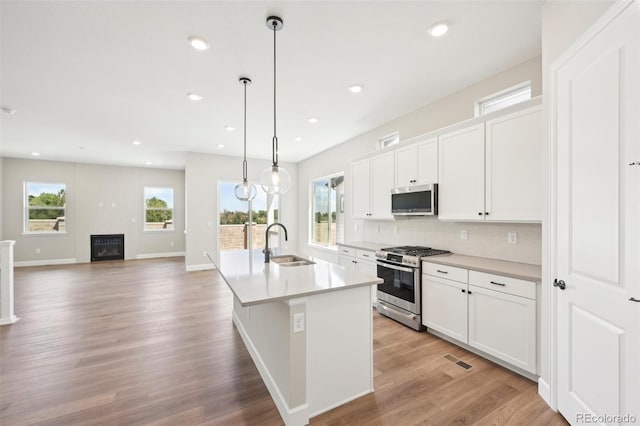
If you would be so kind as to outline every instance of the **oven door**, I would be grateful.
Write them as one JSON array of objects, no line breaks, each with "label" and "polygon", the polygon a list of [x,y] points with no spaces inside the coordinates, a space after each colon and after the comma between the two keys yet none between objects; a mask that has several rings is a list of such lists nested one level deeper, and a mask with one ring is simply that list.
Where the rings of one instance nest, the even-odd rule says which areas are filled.
[{"label": "oven door", "polygon": [[377,295],[379,299],[414,314],[420,314],[420,269],[411,267],[397,265],[379,260],[377,262],[377,276],[385,281],[378,285]]}]

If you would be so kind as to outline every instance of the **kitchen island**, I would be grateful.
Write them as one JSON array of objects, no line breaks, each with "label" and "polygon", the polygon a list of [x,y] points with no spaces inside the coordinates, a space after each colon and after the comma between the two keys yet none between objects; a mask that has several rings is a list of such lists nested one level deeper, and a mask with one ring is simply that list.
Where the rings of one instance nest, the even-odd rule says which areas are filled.
[{"label": "kitchen island", "polygon": [[373,382],[371,286],[383,282],[379,278],[346,270],[341,266],[313,258],[314,264],[299,266],[287,266],[273,262],[265,264],[263,254],[256,250],[222,253],[216,266],[234,295],[233,320],[286,425],[307,425],[310,418],[373,391]]}]

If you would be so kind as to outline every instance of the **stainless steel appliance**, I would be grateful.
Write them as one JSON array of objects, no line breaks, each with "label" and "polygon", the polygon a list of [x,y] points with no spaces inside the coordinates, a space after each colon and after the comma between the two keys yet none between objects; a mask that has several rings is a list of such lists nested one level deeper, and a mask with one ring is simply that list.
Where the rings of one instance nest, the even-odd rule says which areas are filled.
[{"label": "stainless steel appliance", "polygon": [[427,247],[415,246],[401,246],[382,249],[376,252],[377,266],[377,277],[384,279],[383,283],[378,285],[377,293],[378,303],[378,311],[382,314],[414,329],[420,331],[424,329],[421,320],[421,257],[450,253],[445,250],[438,250]]},{"label": "stainless steel appliance", "polygon": [[408,187],[391,189],[391,213],[396,216],[421,215],[437,215],[438,197],[438,184],[430,184]]}]

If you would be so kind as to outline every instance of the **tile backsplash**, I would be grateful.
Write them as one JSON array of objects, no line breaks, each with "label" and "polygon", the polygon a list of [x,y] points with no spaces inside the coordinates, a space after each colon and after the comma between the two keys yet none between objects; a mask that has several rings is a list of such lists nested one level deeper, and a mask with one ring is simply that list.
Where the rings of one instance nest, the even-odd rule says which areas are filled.
[{"label": "tile backsplash", "polygon": [[[389,221],[362,221],[362,239],[366,241],[394,245],[419,245],[448,250],[458,254],[484,257],[540,265],[541,261],[541,224],[506,223],[448,222],[440,221],[436,218],[414,217],[407,217]],[[508,244],[508,233],[515,233],[518,241],[514,244]],[[461,231],[466,231],[466,239],[461,239]]]}]

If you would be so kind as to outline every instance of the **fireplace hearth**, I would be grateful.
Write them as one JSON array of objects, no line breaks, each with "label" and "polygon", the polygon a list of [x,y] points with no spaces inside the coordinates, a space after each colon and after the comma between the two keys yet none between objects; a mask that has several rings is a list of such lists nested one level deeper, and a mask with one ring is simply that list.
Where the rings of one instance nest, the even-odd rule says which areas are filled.
[{"label": "fireplace hearth", "polygon": [[124,234],[107,234],[103,235],[90,235],[91,253],[91,261],[124,260]]}]

